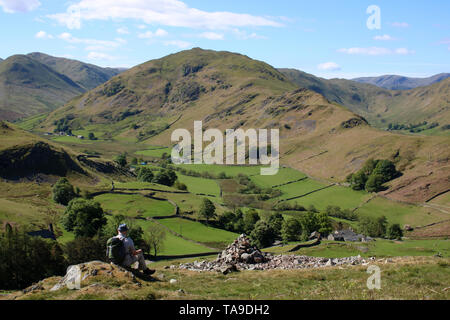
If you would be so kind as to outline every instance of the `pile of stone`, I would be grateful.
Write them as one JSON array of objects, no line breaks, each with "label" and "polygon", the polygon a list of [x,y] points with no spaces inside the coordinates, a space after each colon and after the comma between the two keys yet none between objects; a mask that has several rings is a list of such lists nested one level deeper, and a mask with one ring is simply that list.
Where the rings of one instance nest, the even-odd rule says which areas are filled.
[{"label": "pile of stone", "polygon": [[[192,263],[179,264],[178,268],[185,270],[196,271],[217,271],[226,274],[230,272],[244,270],[262,270],[279,269],[283,270],[296,269],[315,268],[332,266],[368,264],[369,262],[359,256],[333,259],[304,256],[288,255],[273,255],[268,253],[264,253],[254,246],[252,246],[249,240],[245,235],[242,235],[236,240],[221,253],[215,261],[196,261]],[[177,266],[171,266],[172,269]]]}]

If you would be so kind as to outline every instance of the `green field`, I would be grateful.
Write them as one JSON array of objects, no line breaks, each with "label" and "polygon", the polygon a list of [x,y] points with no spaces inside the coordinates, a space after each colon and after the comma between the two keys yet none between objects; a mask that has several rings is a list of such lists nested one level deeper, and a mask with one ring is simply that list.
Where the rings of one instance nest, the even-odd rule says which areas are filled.
[{"label": "green field", "polygon": [[174,214],[174,209],[173,205],[166,201],[162,201],[148,198],[141,195],[132,194],[128,195],[120,194],[106,194],[95,197],[96,201],[100,202],[104,210],[115,215],[121,214],[127,217],[136,217],[140,216],[144,217],[169,216]]},{"label": "green field", "polygon": [[285,183],[299,180],[306,177],[306,175],[299,171],[289,168],[280,168],[277,174],[272,176],[255,175],[251,177],[252,181],[261,187],[271,187],[280,185]]},{"label": "green field", "polygon": [[159,220],[158,222],[167,227],[173,231],[187,238],[198,242],[207,243],[211,244],[220,243],[225,245],[230,243],[235,240],[238,236],[238,234],[223,230],[207,226],[201,223],[184,219],[178,218],[173,218],[171,219],[167,219]]},{"label": "green field", "polygon": [[313,205],[320,210],[324,210],[329,205],[342,207],[340,208],[345,209],[354,209],[364,201],[370,197],[370,195],[363,191],[355,191],[350,188],[339,186],[332,186],[332,187],[322,190],[294,200],[289,201],[289,203],[297,203],[305,207]]},{"label": "green field", "polygon": [[443,220],[448,219],[448,215],[435,210],[412,205],[404,204],[395,202],[379,197],[377,197],[360,208],[356,212],[358,215],[375,217],[386,216],[389,223],[398,223],[402,225],[407,224],[414,226],[420,226]]},{"label": "green field", "polygon": [[[167,231],[164,243],[164,247],[158,255],[177,255],[198,254],[202,253],[213,252],[213,250],[202,245],[184,239],[176,236],[171,233]],[[136,224],[142,227],[145,233],[148,227],[155,223],[151,221],[136,220]]]},{"label": "green field", "polygon": [[[288,199],[293,197],[300,196],[319,189],[325,187],[326,185],[320,183],[310,179],[306,179],[299,182],[296,182],[279,187],[275,188],[278,189],[283,193],[277,200]],[[297,200],[301,200],[301,198]]]},{"label": "green field", "polygon": [[[360,255],[364,257],[383,257],[406,256],[432,256],[439,253],[446,258],[450,257],[450,240],[414,240],[394,241],[377,239],[376,241],[368,243],[354,242],[342,242],[324,241],[318,246],[307,248],[303,248],[291,254],[295,254],[331,258],[354,256]],[[296,245],[293,244],[282,247],[276,247],[263,250],[269,252],[279,254],[286,253]]]},{"label": "green field", "polygon": [[201,173],[206,172],[218,175],[223,172],[228,176],[236,177],[239,174],[244,174],[250,176],[256,175],[260,175],[260,171],[261,167],[259,166],[234,166],[218,165],[196,164],[184,164],[176,166],[179,167]]},{"label": "green field", "polygon": [[183,183],[188,187],[188,191],[195,194],[211,195],[219,197],[220,195],[220,188],[218,184],[215,180],[207,179],[196,177],[186,176],[178,173],[178,180]]},{"label": "green field", "polygon": [[167,147],[150,147],[149,149],[138,151],[134,154],[141,156],[144,156],[157,158],[161,158],[164,153],[165,153],[168,155],[170,155],[172,149]]}]

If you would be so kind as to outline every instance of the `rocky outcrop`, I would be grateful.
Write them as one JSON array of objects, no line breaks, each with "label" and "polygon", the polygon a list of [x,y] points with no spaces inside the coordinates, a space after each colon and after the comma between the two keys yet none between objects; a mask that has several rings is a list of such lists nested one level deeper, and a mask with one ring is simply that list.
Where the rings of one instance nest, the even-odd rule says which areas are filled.
[{"label": "rocky outcrop", "polygon": [[[236,240],[220,254],[216,260],[212,261],[205,261],[182,264],[177,267],[180,269],[194,271],[216,271],[225,274],[235,271],[246,270],[260,270],[283,269],[281,270],[327,267],[332,266],[368,264],[367,260],[360,257],[360,256],[330,259],[326,258],[291,255],[274,255],[262,252],[256,247],[251,245],[249,239],[244,235],[242,235]],[[172,269],[177,266],[171,266]]]},{"label": "rocky outcrop", "polygon": [[88,284],[92,284],[92,279],[106,277],[118,280],[123,280],[126,282],[139,283],[133,273],[119,266],[98,261],[90,262],[69,266],[65,276],[56,284],[49,291],[56,291],[66,287],[70,289],[80,289]]},{"label": "rocky outcrop", "polygon": [[16,179],[41,173],[46,174],[52,174],[60,176],[64,176],[70,171],[85,173],[83,169],[72,159],[70,155],[63,150],[58,150],[46,143],[42,142],[36,142],[38,143],[14,147],[0,151],[0,177],[8,179]]}]

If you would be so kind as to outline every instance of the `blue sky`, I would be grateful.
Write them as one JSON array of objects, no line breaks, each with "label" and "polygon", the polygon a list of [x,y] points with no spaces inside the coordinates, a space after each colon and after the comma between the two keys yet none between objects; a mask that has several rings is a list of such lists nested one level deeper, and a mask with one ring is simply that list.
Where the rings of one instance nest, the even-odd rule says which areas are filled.
[{"label": "blue sky", "polygon": [[[327,0],[308,1],[294,0],[229,0],[225,1],[195,0],[0,0],[1,57],[38,51],[88,62],[103,66],[128,67],[192,47],[238,52],[278,67],[296,68],[326,78],[348,78],[389,74],[423,77],[443,72],[450,72],[450,0],[421,1],[347,0],[343,1]],[[368,29],[367,21],[371,15],[366,12],[369,5],[376,5],[380,11],[380,29]]]}]

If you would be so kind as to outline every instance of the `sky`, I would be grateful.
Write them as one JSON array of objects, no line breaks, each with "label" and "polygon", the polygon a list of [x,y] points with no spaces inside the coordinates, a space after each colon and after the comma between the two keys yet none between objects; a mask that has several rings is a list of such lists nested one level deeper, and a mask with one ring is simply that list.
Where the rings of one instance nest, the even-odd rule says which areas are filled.
[{"label": "sky", "polygon": [[450,72],[450,0],[411,1],[359,0],[275,0],[228,0],[224,1],[200,0],[0,0],[0,57],[4,59],[12,55],[37,52],[84,61],[105,67],[129,67],[176,52],[196,47],[207,49],[237,52],[268,63],[277,68],[294,68],[325,78],[348,78],[394,74],[415,77],[425,77],[444,72]]}]

